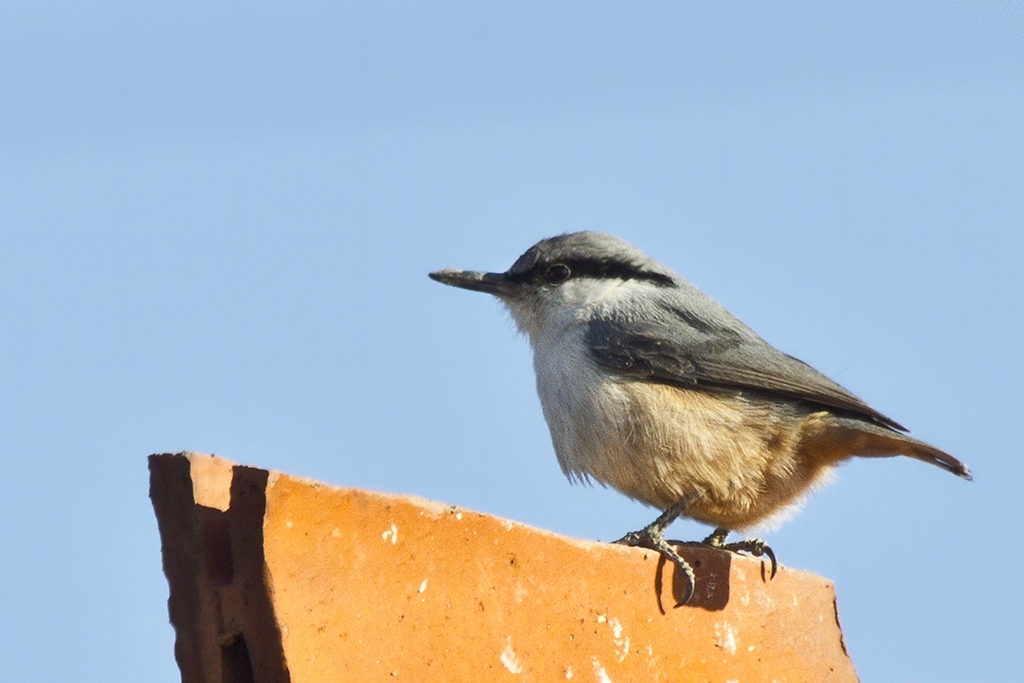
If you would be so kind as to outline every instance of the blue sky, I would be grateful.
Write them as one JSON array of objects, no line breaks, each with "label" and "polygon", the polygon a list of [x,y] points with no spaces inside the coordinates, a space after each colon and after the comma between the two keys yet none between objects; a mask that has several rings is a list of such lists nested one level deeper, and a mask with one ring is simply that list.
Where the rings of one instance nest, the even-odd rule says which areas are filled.
[{"label": "blue sky", "polygon": [[[765,536],[784,563],[834,580],[848,648],[864,681],[1012,680],[1021,671],[1021,480],[1024,211],[1024,7],[1020,2],[863,4],[453,3],[53,3],[0,3],[0,445],[5,471],[0,511],[0,657],[13,681],[177,681],[156,526],[147,496],[146,454],[191,449],[347,486],[412,493],[586,538],[612,539],[651,520],[653,512],[608,490],[569,486],[559,471],[535,394],[528,346],[495,301],[428,281],[425,273],[443,267],[502,270],[539,238],[580,228],[612,231],[679,271],[782,349],[807,361],[928,441],[966,460],[976,475],[972,484],[908,459],[852,462],[787,525]],[[671,536],[702,538],[705,527],[679,522]]]}]

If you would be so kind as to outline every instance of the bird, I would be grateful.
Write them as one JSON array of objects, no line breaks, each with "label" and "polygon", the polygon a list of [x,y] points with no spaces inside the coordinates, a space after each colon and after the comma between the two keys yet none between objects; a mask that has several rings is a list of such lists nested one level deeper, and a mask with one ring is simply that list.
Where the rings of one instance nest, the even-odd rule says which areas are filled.
[{"label": "bird", "polygon": [[675,564],[687,583],[680,605],[688,603],[694,592],[695,576],[688,562],[665,540],[665,530],[681,516],[715,527],[701,544],[770,558],[773,578],[778,565],[772,548],[756,537],[727,544],[729,533],[774,524],[794,511],[809,492],[827,482],[834,467],[854,457],[876,458],[903,455],[937,466],[967,480],[972,478],[967,466],[950,454],[908,435],[905,427],[875,409],[809,365],[776,349],[734,315],[679,275],[620,238],[586,230],[543,239],[523,253],[506,272],[494,273],[447,269],[428,274],[433,280],[456,287],[490,294],[500,299],[532,346],[537,389],[558,462],[570,482],[597,482],[660,511],[658,518],[639,531],[628,533],[616,542],[657,551]]}]

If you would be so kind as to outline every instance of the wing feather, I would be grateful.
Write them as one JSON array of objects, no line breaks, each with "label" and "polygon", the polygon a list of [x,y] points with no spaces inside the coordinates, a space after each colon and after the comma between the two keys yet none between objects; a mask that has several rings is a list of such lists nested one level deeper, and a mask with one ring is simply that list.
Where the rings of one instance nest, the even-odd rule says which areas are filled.
[{"label": "wing feather", "polygon": [[684,387],[733,388],[768,393],[845,412],[900,431],[907,431],[900,424],[875,410],[854,395],[807,364],[774,348],[734,316],[707,300],[710,305],[703,311],[684,310],[672,305],[661,305],[657,318],[642,320],[631,317],[595,318],[588,324],[585,339],[593,358],[601,365],[623,376]]}]

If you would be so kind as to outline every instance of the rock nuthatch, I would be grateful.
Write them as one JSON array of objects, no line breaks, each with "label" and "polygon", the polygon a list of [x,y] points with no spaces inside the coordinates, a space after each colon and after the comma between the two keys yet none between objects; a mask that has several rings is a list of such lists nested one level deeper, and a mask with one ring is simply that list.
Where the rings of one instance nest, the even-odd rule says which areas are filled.
[{"label": "rock nuthatch", "polygon": [[877,457],[905,455],[940,467],[969,480],[969,469],[952,455],[906,435],[907,430],[806,364],[775,349],[741,321],[681,277],[618,238],[601,233],[581,232],[544,239],[529,249],[504,274],[446,270],[430,273],[431,278],[449,285],[493,294],[503,302],[533,347],[537,387],[559,464],[571,481],[596,481],[664,512],[652,524],[617,541],[658,551],[674,562],[690,582],[682,605],[693,595],[694,574],[688,564],[664,538],[665,529],[681,515],[716,527],[704,543],[721,548],[770,556],[773,576],[777,562],[769,547],[757,539],[725,544],[728,531],[756,526],[793,510],[805,493],[825,480],[832,467],[854,456]]}]

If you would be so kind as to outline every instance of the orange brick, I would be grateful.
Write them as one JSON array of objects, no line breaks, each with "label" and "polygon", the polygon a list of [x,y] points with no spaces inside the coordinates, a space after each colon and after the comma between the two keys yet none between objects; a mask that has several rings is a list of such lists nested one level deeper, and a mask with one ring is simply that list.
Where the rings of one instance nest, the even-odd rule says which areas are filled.
[{"label": "orange brick", "polygon": [[696,594],[688,606],[673,608],[682,590],[672,567],[651,551],[569,538],[499,518],[412,497],[341,488],[231,463],[211,456],[187,453],[150,456],[151,493],[162,537],[164,565],[171,589],[169,608],[176,635],[175,654],[185,683],[384,681],[773,681],[856,681],[856,674],[843,645],[832,584],[821,577],[781,567],[774,580],[765,580],[766,566],[759,560],[702,547],[680,546],[697,574]]}]

